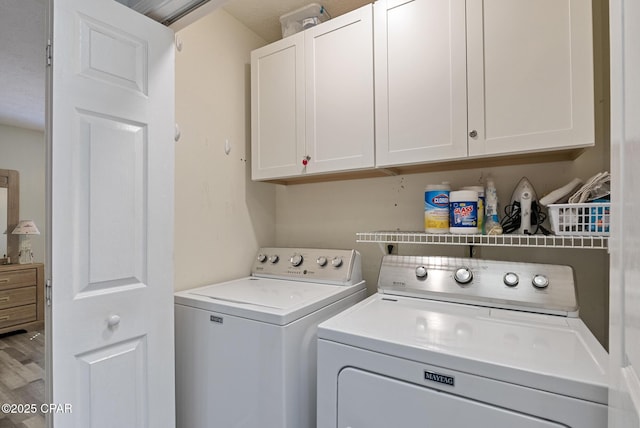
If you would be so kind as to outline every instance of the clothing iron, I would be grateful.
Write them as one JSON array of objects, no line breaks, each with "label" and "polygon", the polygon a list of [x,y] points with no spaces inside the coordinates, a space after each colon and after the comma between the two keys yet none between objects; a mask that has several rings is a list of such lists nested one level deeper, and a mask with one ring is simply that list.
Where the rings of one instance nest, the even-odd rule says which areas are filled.
[{"label": "clothing iron", "polygon": [[518,234],[531,234],[535,232],[532,229],[532,225],[537,225],[537,220],[532,223],[532,206],[537,203],[537,195],[530,181],[525,177],[523,177],[516,186],[511,197],[511,205],[513,206],[515,202],[518,202],[520,209],[520,224]]}]

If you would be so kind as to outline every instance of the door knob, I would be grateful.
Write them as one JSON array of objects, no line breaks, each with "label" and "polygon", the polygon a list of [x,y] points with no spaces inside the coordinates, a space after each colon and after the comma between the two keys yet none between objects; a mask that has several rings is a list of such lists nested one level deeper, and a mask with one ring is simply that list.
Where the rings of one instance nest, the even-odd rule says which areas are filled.
[{"label": "door knob", "polygon": [[112,315],[108,317],[107,322],[109,328],[113,328],[117,326],[120,322],[120,317],[117,315]]},{"label": "door knob", "polygon": [[470,137],[473,138],[477,137],[478,134],[476,130],[472,130],[469,134]]}]

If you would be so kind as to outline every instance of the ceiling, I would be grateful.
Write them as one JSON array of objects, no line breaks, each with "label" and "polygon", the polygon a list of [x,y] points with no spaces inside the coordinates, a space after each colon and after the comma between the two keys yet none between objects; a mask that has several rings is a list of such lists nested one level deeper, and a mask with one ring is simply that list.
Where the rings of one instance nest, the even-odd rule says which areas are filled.
[{"label": "ceiling", "polygon": [[[10,125],[43,131],[45,114],[44,108],[45,80],[45,13],[48,0],[0,0],[0,124]],[[230,0],[223,3],[223,8],[229,13],[269,43],[281,38],[280,16],[313,2],[313,0]],[[374,0],[316,0],[333,17],[341,15],[373,1]],[[222,0],[210,1],[209,9],[217,8]],[[201,9],[206,12],[207,4]]]},{"label": "ceiling", "polygon": [[46,0],[0,0],[0,123],[33,129],[44,129],[45,53],[45,24]]}]

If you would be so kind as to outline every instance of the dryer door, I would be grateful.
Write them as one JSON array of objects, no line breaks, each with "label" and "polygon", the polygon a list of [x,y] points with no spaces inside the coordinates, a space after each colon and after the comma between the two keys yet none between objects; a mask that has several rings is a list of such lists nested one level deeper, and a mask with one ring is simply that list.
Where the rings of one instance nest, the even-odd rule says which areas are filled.
[{"label": "dryer door", "polygon": [[352,368],[346,368],[340,372],[338,386],[338,428],[387,428],[392,426],[407,428],[466,428],[477,426],[480,420],[482,426],[497,428],[561,428],[565,426],[501,408],[386,377]]}]

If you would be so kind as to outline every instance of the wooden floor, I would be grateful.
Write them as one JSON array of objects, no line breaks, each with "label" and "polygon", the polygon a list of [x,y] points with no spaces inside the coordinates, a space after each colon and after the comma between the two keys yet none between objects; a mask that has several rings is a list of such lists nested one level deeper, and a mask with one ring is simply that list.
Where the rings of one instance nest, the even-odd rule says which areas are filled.
[{"label": "wooden floor", "polygon": [[[4,334],[0,335],[0,405],[5,403],[26,404],[35,404],[39,410],[45,399],[44,378],[45,356],[44,330]],[[22,413],[9,414],[0,412],[0,428],[44,428],[44,417],[40,411],[36,414]]]}]

